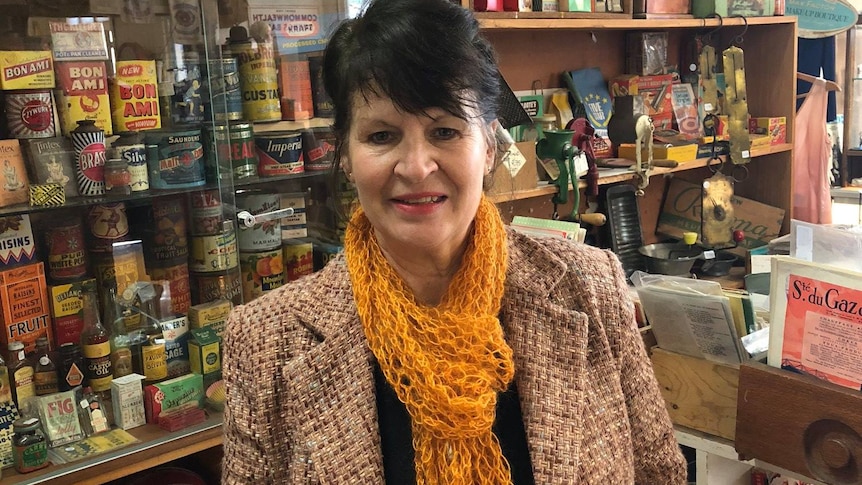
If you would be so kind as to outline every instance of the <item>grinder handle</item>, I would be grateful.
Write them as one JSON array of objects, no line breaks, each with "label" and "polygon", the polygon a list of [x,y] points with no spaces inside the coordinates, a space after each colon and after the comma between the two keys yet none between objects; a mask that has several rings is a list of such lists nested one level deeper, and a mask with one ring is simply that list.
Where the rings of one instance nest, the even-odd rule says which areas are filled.
[{"label": "grinder handle", "polygon": [[601,213],[582,213],[578,215],[579,221],[585,223],[590,224],[596,226],[603,226],[606,222],[606,218],[605,214]]}]

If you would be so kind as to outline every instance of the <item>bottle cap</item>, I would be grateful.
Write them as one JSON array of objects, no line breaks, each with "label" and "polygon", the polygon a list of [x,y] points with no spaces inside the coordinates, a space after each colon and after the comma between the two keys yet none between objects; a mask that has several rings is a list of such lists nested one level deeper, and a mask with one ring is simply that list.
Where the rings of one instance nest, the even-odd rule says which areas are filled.
[{"label": "bottle cap", "polygon": [[8,349],[12,351],[16,351],[24,349],[24,346],[23,342],[17,341],[13,341],[8,344]]}]

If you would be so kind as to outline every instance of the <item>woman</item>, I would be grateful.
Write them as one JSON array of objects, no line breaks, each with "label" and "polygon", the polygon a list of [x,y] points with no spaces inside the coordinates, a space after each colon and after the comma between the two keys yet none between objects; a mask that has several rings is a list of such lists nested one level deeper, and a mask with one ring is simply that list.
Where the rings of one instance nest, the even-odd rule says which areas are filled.
[{"label": "woman", "polygon": [[442,484],[685,483],[685,467],[633,317],[633,310],[619,262],[610,252],[562,241],[534,240],[505,229],[496,208],[482,196],[483,182],[496,161],[495,120],[499,90],[493,53],[469,12],[444,0],[377,0],[358,18],[342,24],[329,43],[324,64],[326,88],[333,100],[340,166],[355,185],[361,209],[355,210],[346,232],[344,253],[321,271],[234,310],[227,327],[224,373],[228,388],[225,428],[223,479],[225,483]]}]

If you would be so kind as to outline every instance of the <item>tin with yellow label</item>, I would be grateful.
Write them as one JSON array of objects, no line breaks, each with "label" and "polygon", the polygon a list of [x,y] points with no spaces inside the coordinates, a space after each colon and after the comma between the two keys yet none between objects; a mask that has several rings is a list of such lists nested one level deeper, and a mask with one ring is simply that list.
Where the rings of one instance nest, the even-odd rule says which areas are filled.
[{"label": "tin with yellow label", "polygon": [[280,287],[284,284],[284,270],[282,249],[278,249],[258,252],[240,252],[240,259],[241,277],[244,301],[248,302],[267,292]]},{"label": "tin with yellow label", "polygon": [[230,51],[237,60],[239,73],[244,119],[250,121],[280,121],[282,117],[278,86],[277,69],[273,45],[269,43],[252,42],[245,33],[245,38],[234,38],[233,28],[228,44]]},{"label": "tin with yellow label", "polygon": [[194,272],[216,272],[225,271],[237,267],[238,261],[237,241],[236,232],[232,228],[215,235],[191,236],[191,247],[189,261],[189,269]]},{"label": "tin with yellow label", "polygon": [[135,131],[157,129],[161,127],[156,69],[155,61],[149,60],[128,60],[116,62],[116,76],[110,79],[109,91],[113,126],[116,131]]}]

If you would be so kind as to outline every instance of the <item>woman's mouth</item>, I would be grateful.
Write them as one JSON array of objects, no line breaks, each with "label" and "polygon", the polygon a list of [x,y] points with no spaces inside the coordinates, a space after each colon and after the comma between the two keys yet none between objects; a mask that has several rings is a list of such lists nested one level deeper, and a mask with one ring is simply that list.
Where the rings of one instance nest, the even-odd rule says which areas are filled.
[{"label": "woman's mouth", "polygon": [[427,196],[425,197],[414,198],[404,199],[394,199],[397,201],[395,202],[411,205],[432,204],[441,202],[447,197],[443,196]]}]

